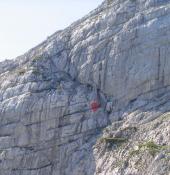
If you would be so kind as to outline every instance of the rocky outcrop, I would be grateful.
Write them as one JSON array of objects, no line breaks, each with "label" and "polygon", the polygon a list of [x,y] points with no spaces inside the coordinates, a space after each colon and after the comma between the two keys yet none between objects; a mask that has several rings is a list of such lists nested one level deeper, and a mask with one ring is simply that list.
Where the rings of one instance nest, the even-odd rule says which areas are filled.
[{"label": "rocky outcrop", "polygon": [[[170,129],[169,125],[170,81],[169,77],[170,55],[170,9],[169,0],[106,0],[97,9],[62,31],[58,31],[41,44],[14,60],[4,61],[0,65],[0,175],[100,175],[169,175],[170,169]],[[94,100],[101,104],[97,110],[91,110],[91,104]]]}]

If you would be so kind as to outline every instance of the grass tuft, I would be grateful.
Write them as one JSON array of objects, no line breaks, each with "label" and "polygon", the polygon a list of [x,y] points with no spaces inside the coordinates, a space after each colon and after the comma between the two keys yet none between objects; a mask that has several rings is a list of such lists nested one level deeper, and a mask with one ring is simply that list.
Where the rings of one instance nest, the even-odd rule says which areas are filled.
[{"label": "grass tuft", "polygon": [[107,143],[117,144],[122,143],[127,141],[127,139],[126,138],[122,138],[114,137],[116,138],[109,137],[106,137],[102,138],[102,142],[103,141]]},{"label": "grass tuft", "polygon": [[148,151],[152,156],[156,156],[155,155],[163,150],[169,149],[168,148],[168,146],[165,146],[159,145],[152,141],[148,141],[148,142],[141,144],[138,145],[138,149],[136,150],[131,151],[130,154],[132,156],[138,154],[143,151]]}]

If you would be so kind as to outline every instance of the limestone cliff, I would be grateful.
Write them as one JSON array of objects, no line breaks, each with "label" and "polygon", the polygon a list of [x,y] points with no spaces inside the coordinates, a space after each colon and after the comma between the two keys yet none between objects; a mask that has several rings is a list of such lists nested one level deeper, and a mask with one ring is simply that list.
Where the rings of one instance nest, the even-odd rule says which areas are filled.
[{"label": "limestone cliff", "polygon": [[[56,32],[45,41],[18,58],[0,63],[0,175],[169,175],[170,171],[170,57],[170,0],[105,0],[99,7],[64,30]],[[101,105],[95,110],[91,110],[91,104],[94,100]]]}]

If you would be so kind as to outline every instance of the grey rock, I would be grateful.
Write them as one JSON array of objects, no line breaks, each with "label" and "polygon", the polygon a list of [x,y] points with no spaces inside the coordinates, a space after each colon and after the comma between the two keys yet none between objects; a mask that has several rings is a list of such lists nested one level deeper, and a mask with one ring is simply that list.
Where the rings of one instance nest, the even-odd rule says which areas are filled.
[{"label": "grey rock", "polygon": [[[170,103],[170,80],[169,76],[170,70],[170,9],[169,0],[105,0],[100,6],[83,18],[74,23],[64,30],[55,33],[42,43],[16,59],[0,62],[0,175],[126,175],[169,175],[170,169],[169,153],[170,149]],[[91,101],[97,101],[100,105],[96,112],[91,105]]]}]

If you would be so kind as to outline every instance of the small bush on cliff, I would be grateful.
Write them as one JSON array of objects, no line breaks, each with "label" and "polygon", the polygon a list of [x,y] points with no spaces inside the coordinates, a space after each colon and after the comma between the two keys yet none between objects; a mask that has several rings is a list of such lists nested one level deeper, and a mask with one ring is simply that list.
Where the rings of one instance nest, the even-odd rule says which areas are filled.
[{"label": "small bush on cliff", "polygon": [[120,138],[114,137],[116,138],[109,137],[105,137],[100,140],[103,142],[115,144],[123,143],[124,142],[128,140],[125,138]]},{"label": "small bush on cliff", "polygon": [[132,156],[136,154],[138,154],[143,151],[147,151],[153,156],[154,156],[161,151],[167,149],[167,146],[165,146],[159,145],[153,142],[153,141],[149,141],[138,145],[138,149],[137,150],[133,150],[130,154]]}]

